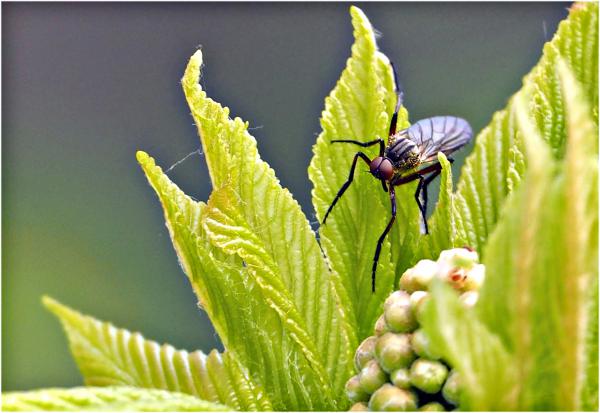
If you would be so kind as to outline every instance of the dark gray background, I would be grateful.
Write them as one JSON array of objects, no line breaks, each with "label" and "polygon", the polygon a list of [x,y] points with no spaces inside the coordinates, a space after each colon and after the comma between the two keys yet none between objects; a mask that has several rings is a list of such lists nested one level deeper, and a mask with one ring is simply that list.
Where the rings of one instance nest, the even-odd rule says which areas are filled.
[{"label": "dark gray background", "polygon": [[[187,58],[202,44],[205,60],[203,82],[208,94],[259,129],[254,130],[262,157],[272,165],[283,185],[289,188],[313,220],[307,169],[324,99],[334,85],[347,59],[352,39],[347,3],[145,4],[3,3],[2,224],[2,372],[3,390],[76,385],[82,383],[57,322],[40,306],[40,296],[46,293],[82,311],[181,348],[209,350],[220,345],[178,265],[163,222],[160,206],[133,158],[137,149],[146,150],[166,168],[200,146],[179,83]],[[379,46],[397,65],[412,120],[440,114],[463,115],[478,132],[520,86],[521,80],[539,58],[544,41],[551,38],[559,20],[566,16],[566,3],[369,3],[360,5],[382,35]],[[203,158],[194,154],[168,175],[196,199],[206,200],[211,189]]]}]

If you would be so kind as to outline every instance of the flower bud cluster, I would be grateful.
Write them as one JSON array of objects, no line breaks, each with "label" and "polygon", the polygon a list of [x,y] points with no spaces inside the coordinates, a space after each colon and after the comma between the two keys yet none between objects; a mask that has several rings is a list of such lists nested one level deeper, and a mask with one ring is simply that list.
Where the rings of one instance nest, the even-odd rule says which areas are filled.
[{"label": "flower bud cluster", "polygon": [[478,291],[484,282],[485,268],[478,261],[477,253],[467,248],[456,248],[441,252],[438,261],[422,260],[404,273],[400,279],[399,290],[394,292],[385,300],[383,313],[374,325],[374,335],[367,338],[360,344],[355,354],[356,375],[349,379],[346,385],[346,394],[354,404],[350,410],[359,411],[443,411],[452,409],[458,404],[460,393],[460,377],[431,347],[428,337],[419,325],[418,317],[425,301],[429,299],[428,289],[433,279],[437,277],[449,283],[460,295],[461,301],[467,306],[474,306],[478,297]]}]

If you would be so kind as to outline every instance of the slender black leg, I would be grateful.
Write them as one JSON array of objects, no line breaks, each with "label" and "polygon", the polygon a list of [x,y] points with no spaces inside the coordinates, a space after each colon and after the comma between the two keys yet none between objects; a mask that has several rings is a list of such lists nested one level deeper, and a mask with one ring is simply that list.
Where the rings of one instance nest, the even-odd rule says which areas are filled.
[{"label": "slender black leg", "polygon": [[423,200],[423,204],[421,201],[421,192],[424,188],[426,179],[420,174],[418,177],[419,180],[416,191],[414,196],[420,212],[422,220],[424,233],[428,235],[428,227],[426,217],[426,199]]},{"label": "slender black leg", "polygon": [[395,186],[399,186],[404,184],[418,179],[422,176],[429,173],[434,171],[441,170],[441,164],[438,162],[428,166],[409,175],[397,177],[392,179],[391,185]]},{"label": "slender black leg", "polygon": [[[423,200],[423,207],[425,211],[427,210],[428,196],[428,191],[427,193],[428,185],[441,173],[441,169],[437,169],[430,175],[427,178],[426,177],[422,186]],[[455,159],[449,158],[448,158],[449,163],[453,163]]]},{"label": "slender black leg", "polygon": [[385,181],[383,180],[381,180],[382,185],[384,192],[388,192],[387,186]]},{"label": "slender black leg", "polygon": [[332,140],[331,143],[350,143],[355,144],[362,147],[368,147],[372,146],[376,144],[379,144],[380,148],[379,156],[383,156],[385,148],[385,143],[383,139],[379,138],[375,139],[376,140],[366,142],[362,142],[354,140]]},{"label": "slender black leg", "polygon": [[394,187],[390,185],[389,192],[390,199],[391,203],[392,216],[385,229],[381,235],[378,240],[376,249],[373,261],[372,274],[372,292],[375,292],[375,286],[376,274],[377,266],[383,242],[386,236],[389,232],[395,220],[396,216],[396,205],[395,192]]},{"label": "slender black leg", "polygon": [[391,119],[388,137],[393,136],[396,132],[397,121],[398,113],[403,101],[403,93],[400,86],[394,64],[390,61],[394,77],[394,81],[395,91],[397,96],[397,100],[395,109]]},{"label": "slender black leg", "polygon": [[[422,199],[422,204],[418,206],[422,209],[421,210],[424,224],[425,234],[428,234],[428,225],[426,219],[426,215],[428,200],[428,186],[436,177],[440,175],[441,171],[441,166],[436,169],[426,178],[421,180],[419,186],[421,187]],[[448,158],[449,163],[453,163],[455,159]],[[417,189],[417,194],[415,195],[417,198],[417,202],[419,205],[418,193],[419,189]]]},{"label": "slender black leg", "polygon": [[428,198],[428,191],[427,193],[428,186],[441,172],[441,170],[436,170],[438,171],[434,171],[431,175],[424,179],[422,187],[423,201],[423,208],[426,212],[427,208]]},{"label": "slender black leg", "polygon": [[350,185],[353,180],[355,170],[357,162],[359,158],[363,160],[368,164],[371,162],[367,155],[362,152],[357,152],[354,157],[353,160],[348,179],[343,185],[338,192],[332,203],[328,209],[323,219],[322,224],[325,224],[327,218],[329,214],[337,202]]}]

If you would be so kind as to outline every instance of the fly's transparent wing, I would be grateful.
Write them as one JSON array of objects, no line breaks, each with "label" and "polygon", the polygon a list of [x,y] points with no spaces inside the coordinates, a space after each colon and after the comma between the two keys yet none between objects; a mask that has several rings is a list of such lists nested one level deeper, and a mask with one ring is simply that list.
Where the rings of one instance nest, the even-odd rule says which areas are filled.
[{"label": "fly's transparent wing", "polygon": [[448,155],[467,144],[473,137],[472,129],[467,121],[461,118],[450,116],[437,116],[421,120],[410,126],[406,131],[407,137],[417,145],[422,163],[430,162],[437,159],[437,153],[441,151],[446,155]]}]

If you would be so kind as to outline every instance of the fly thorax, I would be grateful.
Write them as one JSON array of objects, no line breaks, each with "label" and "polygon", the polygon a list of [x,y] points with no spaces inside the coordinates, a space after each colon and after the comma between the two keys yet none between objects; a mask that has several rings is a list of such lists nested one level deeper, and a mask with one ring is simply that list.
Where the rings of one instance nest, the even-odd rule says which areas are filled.
[{"label": "fly thorax", "polygon": [[404,170],[413,168],[417,166],[419,162],[419,154],[417,145],[411,140],[404,137],[400,136],[389,146],[385,149],[385,156],[391,160],[395,168]]}]

